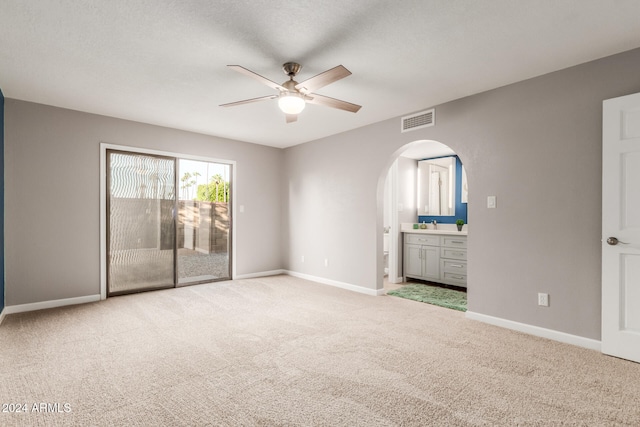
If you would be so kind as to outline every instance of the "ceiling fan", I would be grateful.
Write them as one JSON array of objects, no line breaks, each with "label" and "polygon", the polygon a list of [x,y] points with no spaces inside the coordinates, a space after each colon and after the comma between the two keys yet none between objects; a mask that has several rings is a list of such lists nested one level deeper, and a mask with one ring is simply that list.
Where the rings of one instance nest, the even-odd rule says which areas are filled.
[{"label": "ceiling fan", "polygon": [[300,64],[293,62],[286,62],[282,67],[285,74],[289,76],[289,80],[280,85],[250,70],[238,65],[228,65],[228,67],[240,73],[253,78],[274,89],[278,90],[280,94],[254,98],[220,105],[224,107],[229,107],[266,100],[277,99],[279,107],[286,114],[286,123],[297,122],[297,116],[304,108],[307,103],[321,105],[355,113],[360,109],[360,105],[313,93],[314,91],[352,74],[342,64],[299,83],[293,79],[302,68]]}]

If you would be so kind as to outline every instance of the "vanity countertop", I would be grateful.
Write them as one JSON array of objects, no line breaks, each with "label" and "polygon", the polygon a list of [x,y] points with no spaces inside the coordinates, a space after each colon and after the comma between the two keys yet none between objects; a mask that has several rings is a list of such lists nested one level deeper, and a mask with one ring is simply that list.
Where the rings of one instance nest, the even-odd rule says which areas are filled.
[{"label": "vanity countertop", "polygon": [[453,235],[468,236],[468,231],[466,230],[467,226],[466,223],[463,231],[459,231],[455,228],[449,229],[446,228],[438,229],[429,228],[425,229],[413,229],[413,224],[407,224],[409,225],[402,224],[400,232],[405,233],[422,234],[441,235]]}]

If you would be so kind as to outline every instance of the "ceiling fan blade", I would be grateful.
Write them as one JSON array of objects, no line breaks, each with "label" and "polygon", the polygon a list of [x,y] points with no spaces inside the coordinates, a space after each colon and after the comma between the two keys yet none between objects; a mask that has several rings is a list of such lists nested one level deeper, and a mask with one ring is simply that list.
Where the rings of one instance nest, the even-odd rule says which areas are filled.
[{"label": "ceiling fan blade", "polygon": [[297,115],[295,114],[286,114],[286,123],[290,123],[298,121],[297,120]]},{"label": "ceiling fan blade", "polygon": [[278,95],[268,95],[270,96],[265,96],[256,98],[248,99],[220,105],[222,107],[229,107],[246,104],[260,101],[273,99],[278,98]]},{"label": "ceiling fan blade", "polygon": [[296,85],[295,88],[304,94],[308,94],[316,90],[352,74],[351,72],[342,65],[339,65],[335,67],[310,78]]},{"label": "ceiling fan blade", "polygon": [[311,94],[305,98],[307,103],[321,105],[333,108],[335,108],[355,113],[358,112],[361,107],[360,105],[355,104],[333,98],[316,94]]},{"label": "ceiling fan blade", "polygon": [[248,76],[253,78],[274,89],[281,91],[285,91],[288,90],[279,84],[272,81],[258,74],[239,65],[228,65],[228,67],[240,73]]}]

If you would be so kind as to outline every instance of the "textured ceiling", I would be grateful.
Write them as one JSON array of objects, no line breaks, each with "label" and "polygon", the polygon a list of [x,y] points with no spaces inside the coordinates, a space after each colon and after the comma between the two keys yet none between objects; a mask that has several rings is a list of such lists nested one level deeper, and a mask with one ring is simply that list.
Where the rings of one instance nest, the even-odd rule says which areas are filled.
[{"label": "textured ceiling", "polygon": [[[267,1],[245,0],[222,1],[150,0],[2,0],[0,7],[0,87],[8,97],[279,147],[291,146],[426,108],[431,106],[640,46],[640,0],[423,0],[415,1],[329,0]],[[280,64],[295,60],[303,65],[298,82],[342,63],[354,74],[316,92],[364,106],[357,114],[309,104],[296,123],[287,124],[274,100],[222,109],[219,104],[276,93],[271,89],[226,67],[237,63],[281,84],[286,80]]]}]

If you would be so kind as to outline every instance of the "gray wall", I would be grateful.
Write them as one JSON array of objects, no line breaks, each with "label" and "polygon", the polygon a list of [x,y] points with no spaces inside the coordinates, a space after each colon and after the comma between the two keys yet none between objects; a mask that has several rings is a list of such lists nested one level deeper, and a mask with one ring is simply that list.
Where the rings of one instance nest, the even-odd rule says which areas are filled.
[{"label": "gray wall", "polygon": [[282,267],[280,218],[283,151],[278,149],[68,110],[10,99],[6,99],[5,177],[6,181],[6,305],[14,305],[99,294],[99,143],[102,142],[237,161],[237,178],[234,195],[239,205],[244,205],[245,211],[237,216],[237,271],[239,275],[278,269]]},{"label": "gray wall", "polygon": [[[435,140],[450,146],[460,157],[468,173],[469,187],[469,222],[474,224],[469,237],[468,258],[469,309],[475,312],[600,340],[601,162],[602,100],[640,91],[640,48],[628,52],[472,96],[436,107],[436,126],[402,134],[399,130],[399,118],[290,148],[285,150],[287,187],[285,216],[290,225],[285,256],[285,268],[372,289],[381,289],[382,255],[383,184],[390,164],[406,144],[421,139]],[[549,292],[551,305],[547,308],[537,306],[537,292]],[[497,209],[486,209],[487,195],[497,195]],[[332,261],[325,268],[321,260],[326,256]],[[305,264],[299,260],[304,253]]]}]

